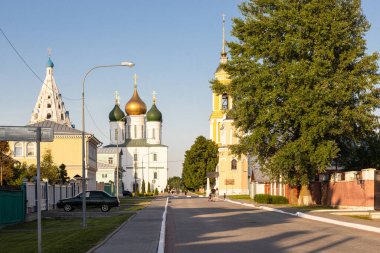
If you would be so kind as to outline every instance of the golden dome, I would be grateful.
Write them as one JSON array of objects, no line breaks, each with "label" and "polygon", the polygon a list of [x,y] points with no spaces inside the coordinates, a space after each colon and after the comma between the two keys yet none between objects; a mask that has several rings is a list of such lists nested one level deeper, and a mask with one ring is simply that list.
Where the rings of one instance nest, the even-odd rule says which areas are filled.
[{"label": "golden dome", "polygon": [[138,94],[137,89],[135,86],[133,97],[126,103],[125,107],[125,111],[127,114],[128,115],[138,115],[145,114],[147,110],[146,104],[142,101]]}]

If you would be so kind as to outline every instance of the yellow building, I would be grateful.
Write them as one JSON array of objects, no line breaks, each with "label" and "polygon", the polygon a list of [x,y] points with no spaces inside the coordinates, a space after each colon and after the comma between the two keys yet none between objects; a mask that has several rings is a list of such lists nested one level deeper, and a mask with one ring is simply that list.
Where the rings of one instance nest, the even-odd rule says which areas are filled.
[{"label": "yellow building", "polygon": [[[219,159],[216,171],[220,173],[216,179],[216,183],[215,187],[218,188],[220,194],[248,194],[248,162],[247,158],[244,154],[239,158],[231,153],[229,145],[237,144],[239,140],[236,136],[236,130],[233,125],[233,120],[227,117],[227,111],[231,109],[233,101],[227,93],[221,94],[212,93],[212,112],[209,120],[210,126],[210,137],[219,147]],[[223,17],[223,30],[222,51],[219,65],[215,73],[215,79],[225,85],[230,85],[230,79],[228,73],[223,68],[223,64],[227,64],[227,54],[225,50],[225,21]]]},{"label": "yellow building", "polygon": [[[55,164],[58,165],[64,164],[68,173],[68,177],[72,178],[77,175],[82,177],[82,131],[76,129],[71,125],[68,111],[66,111],[62,98],[54,79],[53,74],[54,63],[49,59],[46,68],[46,76],[39,95],[29,123],[30,127],[48,127],[53,129],[54,133],[54,142],[41,142],[41,156],[48,150],[50,150]],[[101,143],[94,135],[85,133],[85,150],[86,172],[88,190],[96,189],[97,153],[97,146]],[[12,157],[16,160],[27,163],[28,165],[37,163],[36,150],[36,143],[32,142],[9,142]]]}]

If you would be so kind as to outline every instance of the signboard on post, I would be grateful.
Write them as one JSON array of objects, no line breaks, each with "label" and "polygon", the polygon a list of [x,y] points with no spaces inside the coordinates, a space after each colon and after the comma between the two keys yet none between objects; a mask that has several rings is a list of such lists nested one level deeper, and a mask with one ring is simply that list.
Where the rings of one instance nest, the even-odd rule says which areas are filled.
[{"label": "signboard on post", "polygon": [[234,179],[225,179],[225,185],[234,185]]},{"label": "signboard on post", "polygon": [[219,177],[219,172],[207,172],[206,175],[207,178],[215,178]]},{"label": "signboard on post", "polygon": [[[0,126],[0,141],[32,141],[36,142],[37,140],[37,127],[19,126]],[[41,137],[40,141],[43,142],[52,142],[54,139],[54,132],[52,128],[42,127],[41,128]]]},{"label": "signboard on post", "polygon": [[47,207],[45,201],[41,202],[41,189],[40,182],[41,178],[40,159],[40,142],[52,142],[54,139],[54,133],[52,128],[33,127],[23,126],[0,126],[0,141],[15,141],[36,142],[37,150],[36,158],[37,160],[37,221],[38,253],[42,253],[42,249],[41,214],[41,206],[44,211]]}]

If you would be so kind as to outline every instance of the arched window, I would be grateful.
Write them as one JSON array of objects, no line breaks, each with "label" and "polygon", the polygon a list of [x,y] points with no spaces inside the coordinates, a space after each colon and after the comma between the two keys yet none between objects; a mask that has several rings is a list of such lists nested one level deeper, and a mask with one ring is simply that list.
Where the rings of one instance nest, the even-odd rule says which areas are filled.
[{"label": "arched window", "polygon": [[152,138],[155,139],[156,138],[155,135],[155,128],[153,128],[152,131]]},{"label": "arched window", "polygon": [[154,179],[157,179],[157,172],[154,172]]},{"label": "arched window", "polygon": [[47,115],[47,119],[50,119],[51,118],[51,114],[49,112]]},{"label": "arched window", "polygon": [[49,104],[51,103],[47,104],[47,108],[51,108],[51,104]]},{"label": "arched window", "polygon": [[225,92],[222,96],[222,110],[228,110],[229,106],[228,105],[228,96]]},{"label": "arched window", "polygon": [[231,170],[236,170],[237,168],[237,160],[236,159],[232,159],[231,164]]},{"label": "arched window", "polygon": [[14,156],[17,157],[21,157],[23,154],[23,146],[21,142],[16,142],[14,145]]},{"label": "arched window", "polygon": [[27,143],[26,152],[28,157],[29,156],[35,156],[35,143]]},{"label": "arched window", "polygon": [[157,161],[157,154],[155,152],[153,155],[153,161]]},{"label": "arched window", "polygon": [[64,120],[64,116],[61,112],[61,120]]}]

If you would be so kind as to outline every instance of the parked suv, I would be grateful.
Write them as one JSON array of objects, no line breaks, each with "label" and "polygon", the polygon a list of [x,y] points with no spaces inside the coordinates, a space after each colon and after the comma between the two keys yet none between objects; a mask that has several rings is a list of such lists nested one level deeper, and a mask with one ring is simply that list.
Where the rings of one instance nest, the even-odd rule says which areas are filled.
[{"label": "parked suv", "polygon": [[[115,197],[114,197],[103,191],[86,191],[86,206],[91,207],[100,207],[101,211],[104,212],[108,212],[111,208],[112,207],[116,207],[120,205],[119,200]],[[75,207],[82,207],[82,193],[81,193],[71,198],[63,199],[56,203],[58,208],[62,208],[65,210],[64,211],[68,212],[72,211]]]}]

